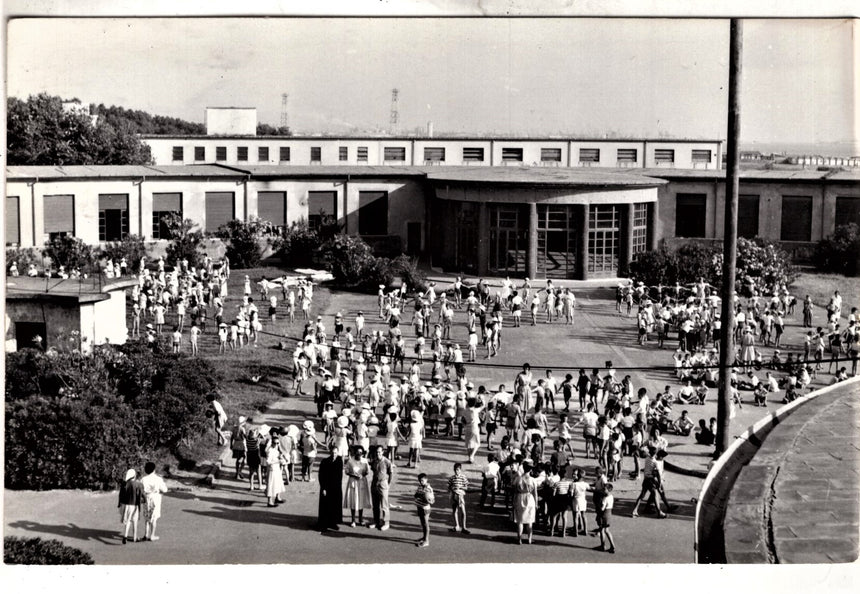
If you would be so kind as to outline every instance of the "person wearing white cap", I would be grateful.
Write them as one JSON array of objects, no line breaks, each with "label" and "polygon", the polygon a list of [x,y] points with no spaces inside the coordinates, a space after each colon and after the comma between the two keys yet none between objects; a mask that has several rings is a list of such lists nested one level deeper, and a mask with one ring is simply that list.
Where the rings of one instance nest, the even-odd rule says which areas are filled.
[{"label": "person wearing white cap", "polygon": [[302,464],[301,469],[303,481],[314,482],[312,475],[313,465],[317,454],[317,450],[319,443],[316,437],[316,431],[312,420],[306,420],[303,424],[303,429],[299,443],[299,448],[302,454]]},{"label": "person wearing white cap", "polygon": [[332,431],[332,440],[328,446],[338,450],[338,454],[345,459],[349,454],[349,438],[352,434],[352,431],[349,427],[349,420],[348,416],[342,415],[336,419],[336,424]]},{"label": "person wearing white cap", "polygon": [[145,496],[143,486],[140,481],[136,479],[137,474],[134,469],[128,469],[125,475],[123,484],[119,490],[118,508],[120,513],[120,519],[124,529],[121,543],[126,544],[130,525],[133,525],[133,542],[137,542],[137,527],[141,508],[145,501]]},{"label": "person wearing white cap", "polygon": [[423,446],[423,439],[425,435],[425,430],[424,421],[420,411],[414,408],[410,413],[409,434],[408,438],[409,450],[409,456],[406,468],[417,468],[420,461],[420,451]]}]

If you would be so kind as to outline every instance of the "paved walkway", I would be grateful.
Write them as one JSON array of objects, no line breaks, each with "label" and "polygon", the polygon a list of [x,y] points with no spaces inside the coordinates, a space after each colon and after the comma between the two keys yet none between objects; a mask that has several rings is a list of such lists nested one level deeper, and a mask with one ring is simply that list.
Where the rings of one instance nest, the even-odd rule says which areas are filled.
[{"label": "paved walkway", "polygon": [[860,385],[856,382],[820,396],[800,406],[771,431],[751,461],[740,473],[730,496],[725,523],[725,542],[727,561],[732,562],[808,563],[851,562],[858,558],[858,534],[860,530],[860,405]]}]

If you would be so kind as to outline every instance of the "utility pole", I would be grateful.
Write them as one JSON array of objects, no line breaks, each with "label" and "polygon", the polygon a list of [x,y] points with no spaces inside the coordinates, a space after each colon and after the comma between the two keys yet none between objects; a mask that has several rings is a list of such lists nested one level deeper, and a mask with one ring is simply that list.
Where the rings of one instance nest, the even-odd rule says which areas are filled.
[{"label": "utility pole", "polygon": [[393,135],[397,135],[399,131],[399,111],[398,102],[399,90],[395,87],[391,92],[390,126],[390,133]]},{"label": "utility pole", "polygon": [[716,441],[715,459],[728,449],[731,432],[730,412],[732,392],[730,382],[732,367],[735,362],[735,347],[733,334],[735,321],[734,302],[736,279],[738,196],[739,190],[740,93],[742,52],[743,43],[742,38],[743,28],[741,19],[730,19],[730,45],[729,68],[727,160],[724,238],[724,250],[720,345],[719,394],[717,416],[718,423]]}]

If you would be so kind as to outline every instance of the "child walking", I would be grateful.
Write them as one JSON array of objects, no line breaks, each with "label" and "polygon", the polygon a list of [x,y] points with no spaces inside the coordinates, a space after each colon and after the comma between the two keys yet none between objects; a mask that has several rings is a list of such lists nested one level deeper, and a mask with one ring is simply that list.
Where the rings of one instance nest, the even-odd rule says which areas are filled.
[{"label": "child walking", "polygon": [[[598,512],[597,519],[601,544],[594,549],[605,551],[611,554],[615,554],[615,546],[613,536],[609,530],[614,502],[614,496],[612,495],[613,487],[612,483],[606,483],[605,488],[605,495],[601,504],[601,508]],[[606,550],[606,541],[610,546]]]}]

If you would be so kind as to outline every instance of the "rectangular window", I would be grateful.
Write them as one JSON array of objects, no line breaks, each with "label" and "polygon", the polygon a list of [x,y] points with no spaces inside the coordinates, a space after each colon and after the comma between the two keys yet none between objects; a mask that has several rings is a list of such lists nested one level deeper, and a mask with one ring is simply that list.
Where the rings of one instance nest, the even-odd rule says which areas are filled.
[{"label": "rectangular window", "polygon": [[464,162],[484,162],[484,148],[480,147],[464,147],[462,150],[462,158]]},{"label": "rectangular window", "polygon": [[424,147],[424,162],[445,162],[445,147]]},{"label": "rectangular window", "polygon": [[75,201],[74,195],[51,195],[49,196],[44,196],[44,207],[43,211],[44,219],[44,233],[48,235],[49,240],[61,235],[75,235],[74,215],[75,213],[74,205]]},{"label": "rectangular window", "polygon": [[562,159],[562,150],[559,148],[541,148],[541,162],[551,162],[560,163]]},{"label": "rectangular window", "polygon": [[182,193],[153,193],[152,198],[152,239],[171,239],[171,234],[165,223],[164,217],[174,213],[182,215]]},{"label": "rectangular window", "polygon": [[637,149],[617,149],[617,160],[618,164],[635,164],[637,161],[637,157],[638,153]]},{"label": "rectangular window", "polygon": [[[339,161],[347,161],[348,159],[348,147],[341,146],[338,150],[339,157]],[[313,156],[312,159],[313,161]]]},{"label": "rectangular window", "polygon": [[227,146],[217,146],[216,149],[216,161],[227,161]]},{"label": "rectangular window", "polygon": [[119,241],[128,235],[129,231],[128,212],[128,194],[99,194],[99,241]]},{"label": "rectangular window", "polygon": [[587,266],[589,273],[595,276],[609,276],[617,274],[619,257],[620,213],[620,207],[613,205],[590,205],[589,210],[589,226],[588,243]]},{"label": "rectangular window", "polygon": [[738,237],[753,238],[757,236],[759,232],[759,195],[739,195],[737,222]]},{"label": "rectangular window", "polygon": [[286,225],[286,192],[268,191],[258,192],[258,204],[257,215],[259,219],[269,222],[276,226],[281,227]]},{"label": "rectangular window", "polygon": [[248,161],[248,147],[244,146],[237,147],[237,161]]},{"label": "rectangular window", "polygon": [[308,194],[308,227],[312,230],[319,229],[326,217],[337,218],[337,209],[336,207],[337,193],[333,191],[310,191]]},{"label": "rectangular window", "polygon": [[195,161],[205,161],[205,146],[196,146],[194,149],[194,157]]},{"label": "rectangular window", "polygon": [[688,194],[678,193],[676,197],[675,230],[675,236],[680,237],[697,238],[706,237],[706,214],[707,198],[705,194]]},{"label": "rectangular window", "polygon": [[234,193],[230,192],[205,192],[205,232],[215,232],[221,226],[235,218],[234,199]]},{"label": "rectangular window", "polygon": [[311,163],[321,163],[321,147],[310,147],[310,159]]},{"label": "rectangular window", "polygon": [[359,192],[359,216],[358,229],[359,235],[380,236],[388,234],[388,192],[382,191],[370,191],[368,192]]},{"label": "rectangular window", "polygon": [[258,161],[263,162],[269,162],[269,147],[265,147],[261,146],[262,147],[258,147]]},{"label": "rectangular window", "polygon": [[648,211],[649,205],[645,203],[634,204],[632,227],[632,253],[634,258],[639,254],[647,251],[648,219]]},{"label": "rectangular window", "polygon": [[693,149],[692,152],[692,161],[695,163],[711,163],[711,154],[712,154],[710,150],[703,150]]},{"label": "rectangular window", "polygon": [[[654,154],[654,158],[656,163],[674,163],[674,155],[675,151],[671,149],[655,149]],[[634,159],[635,162],[635,156]]]},{"label": "rectangular window", "polygon": [[579,150],[579,163],[600,163],[600,149],[594,149],[584,148]]},{"label": "rectangular window", "polygon": [[797,241],[806,242],[811,241],[812,219],[812,215],[813,201],[811,196],[782,196],[781,234],[780,239],[783,241]]},{"label": "rectangular window", "polygon": [[6,245],[15,245],[20,244],[20,231],[19,208],[20,201],[18,196],[6,196],[5,228],[6,234]]},{"label": "rectangular window", "polygon": [[361,146],[357,148],[357,162],[368,162],[368,147],[361,147]]},{"label": "rectangular window", "polygon": [[290,147],[286,146],[280,146],[279,149],[279,161],[286,162],[290,161],[291,152],[290,151]]},{"label": "rectangular window", "polygon": [[502,162],[523,162],[523,148],[510,147],[506,148],[502,147]]},{"label": "rectangular window", "polygon": [[184,157],[184,150],[182,146],[173,146],[172,149],[172,161],[183,161]]},{"label": "rectangular window", "polygon": [[385,147],[383,150],[383,157],[384,161],[398,161],[405,162],[406,158],[406,147]]},{"label": "rectangular window", "polygon": [[[860,196],[837,196],[836,201],[834,227],[854,223],[860,226]],[[829,230],[826,234],[830,234]]]}]

